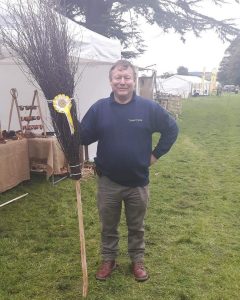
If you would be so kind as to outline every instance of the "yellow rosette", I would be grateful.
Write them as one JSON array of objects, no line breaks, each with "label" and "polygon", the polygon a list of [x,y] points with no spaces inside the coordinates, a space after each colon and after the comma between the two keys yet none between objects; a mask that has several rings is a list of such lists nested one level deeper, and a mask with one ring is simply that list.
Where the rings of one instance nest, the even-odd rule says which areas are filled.
[{"label": "yellow rosette", "polygon": [[70,97],[64,94],[60,94],[56,96],[55,97],[53,100],[53,106],[56,111],[60,113],[64,113],[66,116],[69,126],[72,136],[74,133],[74,127],[72,117],[70,112],[72,105],[72,103]]}]

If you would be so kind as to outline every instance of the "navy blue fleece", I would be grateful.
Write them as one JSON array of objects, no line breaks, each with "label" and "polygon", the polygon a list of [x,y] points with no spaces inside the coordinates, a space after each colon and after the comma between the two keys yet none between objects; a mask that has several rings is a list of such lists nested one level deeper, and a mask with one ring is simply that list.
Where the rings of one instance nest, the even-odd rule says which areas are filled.
[{"label": "navy blue fleece", "polygon": [[[134,95],[131,101],[126,104],[120,104],[116,102],[111,94],[109,98],[102,99],[98,101],[88,110],[81,123],[81,140],[83,145],[88,145],[94,142],[98,141],[97,154],[95,161],[97,167],[103,175],[107,176],[113,181],[122,185],[135,187],[147,185],[149,181],[149,169],[151,153],[157,158],[168,152],[178,136],[178,128],[174,119],[156,102]],[[152,151],[152,134],[158,131],[161,135],[157,146]]]}]

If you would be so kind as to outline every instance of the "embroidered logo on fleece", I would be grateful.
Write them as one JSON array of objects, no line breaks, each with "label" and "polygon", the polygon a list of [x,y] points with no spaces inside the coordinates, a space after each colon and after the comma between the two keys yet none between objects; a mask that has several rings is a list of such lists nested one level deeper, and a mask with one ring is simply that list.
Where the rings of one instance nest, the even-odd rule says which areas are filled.
[{"label": "embroidered logo on fleece", "polygon": [[144,120],[142,119],[128,119],[129,122],[142,122]]}]

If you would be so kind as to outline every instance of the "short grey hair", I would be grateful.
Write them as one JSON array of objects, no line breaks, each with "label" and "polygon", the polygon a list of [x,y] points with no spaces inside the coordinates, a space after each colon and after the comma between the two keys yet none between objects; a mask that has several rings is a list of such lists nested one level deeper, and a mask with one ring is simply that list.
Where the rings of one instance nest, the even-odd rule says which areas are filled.
[{"label": "short grey hair", "polygon": [[134,78],[135,81],[136,79],[136,71],[134,65],[130,62],[126,60],[119,60],[113,64],[109,71],[109,78],[111,81],[112,77],[112,72],[115,68],[119,67],[123,67],[121,68],[126,69],[131,68],[133,72]]}]

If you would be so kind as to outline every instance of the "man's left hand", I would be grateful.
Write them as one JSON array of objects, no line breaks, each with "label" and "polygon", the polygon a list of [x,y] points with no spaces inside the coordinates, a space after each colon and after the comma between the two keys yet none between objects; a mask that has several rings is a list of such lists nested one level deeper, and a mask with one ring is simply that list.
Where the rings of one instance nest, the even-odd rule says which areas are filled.
[{"label": "man's left hand", "polygon": [[151,155],[150,162],[150,166],[154,164],[157,160],[157,158],[153,155]]}]

